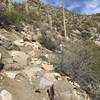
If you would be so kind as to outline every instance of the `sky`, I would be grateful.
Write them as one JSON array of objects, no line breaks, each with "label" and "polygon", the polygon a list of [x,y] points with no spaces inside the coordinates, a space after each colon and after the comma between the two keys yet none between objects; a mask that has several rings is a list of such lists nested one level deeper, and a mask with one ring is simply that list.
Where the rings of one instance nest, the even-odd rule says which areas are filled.
[{"label": "sky", "polygon": [[[82,14],[86,14],[90,15],[91,14],[100,13],[100,0],[63,0],[64,5],[66,8],[72,11],[78,12],[78,13]],[[56,6],[61,6],[61,2],[62,0],[40,0],[43,1],[44,3],[48,3]]]},{"label": "sky", "polygon": [[[85,14],[89,15],[97,13],[100,13],[100,0],[63,0],[64,7],[65,7],[70,10],[81,14]],[[56,6],[61,6],[62,2],[62,0],[40,0],[43,2],[47,4],[50,4]],[[19,1],[21,0],[16,0]]]}]

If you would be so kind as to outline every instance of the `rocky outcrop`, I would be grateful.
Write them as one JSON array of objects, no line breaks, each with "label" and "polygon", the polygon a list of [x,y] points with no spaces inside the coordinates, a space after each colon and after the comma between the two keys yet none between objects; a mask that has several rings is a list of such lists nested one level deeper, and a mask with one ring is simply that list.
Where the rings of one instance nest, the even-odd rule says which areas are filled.
[{"label": "rocky outcrop", "polygon": [[[13,39],[9,34],[7,31],[0,29],[2,31],[0,36],[0,42],[1,40],[0,49],[0,69],[3,69],[1,73],[0,74],[0,100],[81,100],[76,98],[79,96],[74,93],[75,90],[77,94],[77,92],[74,88],[74,87],[67,79],[66,77],[65,81],[62,76],[59,73],[55,72],[55,70],[54,66],[49,63],[47,59],[52,59],[53,56],[55,56],[53,52],[43,47],[42,46],[39,42],[35,41],[34,42],[25,40],[20,36],[18,36],[16,32],[14,33],[15,32],[10,33],[11,34],[13,34]],[[6,41],[10,41],[10,44],[13,44],[15,45],[15,47],[12,45],[10,49],[8,48],[10,47],[9,42]],[[80,97],[84,98],[80,95],[79,97]],[[2,33],[6,32],[3,35]],[[83,100],[85,100],[86,99],[81,99]]]}]

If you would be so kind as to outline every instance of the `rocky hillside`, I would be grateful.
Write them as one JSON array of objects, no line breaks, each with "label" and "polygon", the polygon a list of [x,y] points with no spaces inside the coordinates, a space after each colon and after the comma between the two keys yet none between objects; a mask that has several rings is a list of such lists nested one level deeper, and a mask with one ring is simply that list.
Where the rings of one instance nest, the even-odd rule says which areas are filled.
[{"label": "rocky hillside", "polygon": [[[59,74],[61,73],[56,72],[54,65],[52,65],[49,61],[49,59],[53,59],[55,55],[53,52],[45,48],[38,42],[32,42],[28,40],[24,40],[21,36],[23,35],[18,32],[14,31],[13,32],[9,32],[4,29],[0,29],[0,71],[1,69],[0,78],[0,100],[67,100],[87,100],[87,98],[90,100],[89,97],[89,96],[85,91],[81,89],[79,84],[73,81],[74,82],[72,82],[70,77],[65,75]],[[29,35],[30,34],[27,34],[27,38]]]},{"label": "rocky hillside", "polygon": [[[83,16],[69,11],[65,9],[59,8],[44,4],[36,0],[31,0],[27,3],[20,4],[14,3],[0,2],[0,72],[0,100],[100,100],[100,34],[99,36],[100,30],[100,15]],[[67,40],[65,36],[64,26],[64,17],[65,17],[66,32]],[[65,16],[63,16],[63,12],[64,14]]]},{"label": "rocky hillside", "polygon": [[[20,25],[18,25],[19,23],[22,24],[23,21],[27,23],[32,24],[34,29],[38,28],[42,31],[49,30],[52,28],[53,33],[54,32],[57,32],[63,36],[64,35],[63,22],[63,15],[62,8],[53,7],[49,5],[46,5],[42,3],[39,3],[39,0],[29,0],[28,4],[26,5],[25,3],[21,4],[18,4],[10,5],[10,7],[7,6],[10,4],[4,5],[3,3],[3,9],[1,6],[1,22],[9,25],[16,24],[15,26],[17,29],[15,30],[21,31],[22,26]],[[67,34],[70,38],[76,38],[76,37],[80,39],[80,38],[85,39],[85,40],[90,38],[95,39],[97,38],[100,32],[99,27],[100,29],[100,14],[90,16],[83,16],[69,11],[65,9],[65,19]],[[8,8],[12,9],[12,10],[9,14]],[[6,18],[6,19],[3,18],[7,17]]]}]

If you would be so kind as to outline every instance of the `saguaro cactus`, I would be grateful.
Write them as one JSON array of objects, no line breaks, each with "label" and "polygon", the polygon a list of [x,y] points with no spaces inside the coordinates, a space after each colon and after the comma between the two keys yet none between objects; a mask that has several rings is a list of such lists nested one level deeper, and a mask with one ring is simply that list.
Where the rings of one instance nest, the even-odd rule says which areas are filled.
[{"label": "saguaro cactus", "polygon": [[11,3],[15,0],[8,0],[8,11],[11,12],[12,10],[13,4]]},{"label": "saguaro cactus", "polygon": [[66,22],[65,11],[64,4],[63,0],[62,1],[62,7],[63,17],[63,21],[64,33],[65,38],[68,39],[66,27]]},{"label": "saguaro cactus", "polygon": [[48,15],[50,28],[52,31],[52,17],[49,13]]},{"label": "saguaro cactus", "polygon": [[29,5],[28,0],[25,0],[25,10],[28,14],[29,10]]}]

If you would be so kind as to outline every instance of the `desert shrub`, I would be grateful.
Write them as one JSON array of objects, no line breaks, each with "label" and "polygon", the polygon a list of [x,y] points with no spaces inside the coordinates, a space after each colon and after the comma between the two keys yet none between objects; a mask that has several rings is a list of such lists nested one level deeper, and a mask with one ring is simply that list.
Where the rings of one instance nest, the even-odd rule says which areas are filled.
[{"label": "desert shrub", "polygon": [[[73,72],[74,74],[75,70],[76,70],[76,73],[75,73],[78,77],[79,75],[76,74],[80,73],[81,75],[83,71],[83,73],[88,73],[88,71],[95,71],[91,69],[94,69],[98,67],[98,71],[100,70],[100,67],[98,66],[99,64],[100,57],[99,48],[95,46],[95,44],[90,43],[86,44],[82,43],[74,43],[70,44],[67,44],[71,46],[65,47],[60,55],[59,53],[56,60],[58,60],[55,62],[62,62],[57,65],[60,65],[62,63],[62,67],[66,69],[68,68],[70,71],[70,68]],[[97,67],[94,67],[95,66]],[[96,72],[95,73],[96,75]]]},{"label": "desert shrub", "polygon": [[97,13],[96,16],[100,16],[100,13]]},{"label": "desert shrub", "polygon": [[49,34],[49,31],[48,33],[44,33],[42,34],[42,38],[40,39],[40,43],[45,47],[50,50],[55,50],[58,46],[60,43],[60,39],[59,41],[55,35],[54,37],[54,33],[53,35],[51,31]]},{"label": "desert shrub", "polygon": [[32,20],[39,21],[41,20],[41,15],[38,11],[36,12],[30,12],[28,17]]},{"label": "desert shrub", "polygon": [[91,37],[91,33],[86,32],[82,32],[81,35],[81,36],[83,40],[87,40]]},{"label": "desert shrub", "polygon": [[[56,65],[56,71],[61,72],[59,73],[64,73],[66,76],[66,74],[70,76],[72,79],[73,80],[79,83],[82,89],[83,89],[91,96],[95,96],[92,98],[95,98],[99,96],[100,94],[100,88],[98,86],[100,85],[99,81],[100,73],[100,48],[96,47],[95,45],[91,43],[86,44],[80,43],[82,44],[78,43],[74,43],[72,44],[68,44],[68,45],[61,54],[58,54],[55,59],[52,60],[52,65],[53,63],[55,67]],[[91,85],[91,87],[88,86]],[[95,90],[96,88],[96,92]]]},{"label": "desert shrub", "polygon": [[[5,25],[13,25],[20,24],[20,22],[25,20],[25,15],[22,11],[19,6],[18,5],[16,8],[14,5],[11,9],[11,11],[8,10],[8,7],[4,7],[3,9],[0,9],[0,22]],[[18,8],[18,7],[19,7],[19,11]]]},{"label": "desert shrub", "polygon": [[24,20],[24,18],[23,14],[15,10],[14,10],[10,12],[7,12],[7,19],[8,19],[10,23],[15,24],[15,23],[19,23]]},{"label": "desert shrub", "polygon": [[4,23],[9,24],[8,20],[7,19],[6,8],[4,6],[0,5],[0,25],[2,26]]}]

